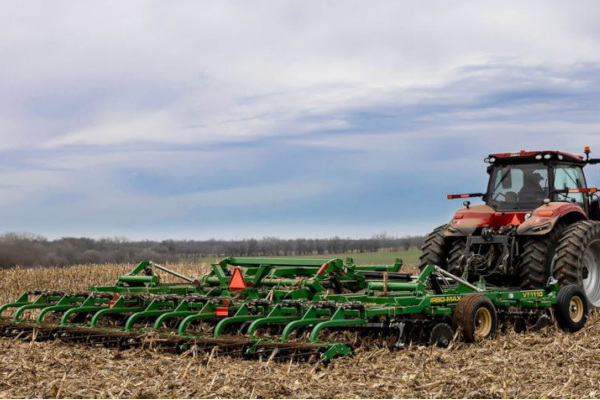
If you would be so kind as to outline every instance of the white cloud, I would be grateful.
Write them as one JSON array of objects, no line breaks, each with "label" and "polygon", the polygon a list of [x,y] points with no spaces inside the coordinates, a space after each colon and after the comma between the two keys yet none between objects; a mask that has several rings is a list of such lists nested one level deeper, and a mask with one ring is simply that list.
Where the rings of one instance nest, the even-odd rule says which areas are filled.
[{"label": "white cloud", "polygon": [[[519,147],[560,146],[578,152],[579,142],[593,145],[600,127],[597,113],[600,36],[597,27],[600,3],[587,1],[574,4],[560,1],[443,1],[302,1],[212,2],[180,1],[175,4],[134,0],[116,3],[65,1],[24,3],[0,0],[0,143],[4,210],[21,209],[31,231],[63,221],[65,226],[78,226],[76,221],[114,221],[118,229],[154,218],[164,221],[194,212],[201,206],[237,211],[245,207],[290,205],[289,214],[302,219],[319,208],[321,197],[336,193],[341,201],[350,197],[384,174],[440,170],[440,181],[453,179],[448,173],[475,155],[478,163],[487,152]],[[210,180],[205,191],[153,195],[150,189],[139,195],[126,175],[134,170],[148,173],[147,179]],[[47,194],[72,195],[72,200],[55,200],[52,205],[40,205]],[[230,179],[223,189],[212,187],[221,177]],[[20,224],[19,219],[0,213],[0,220]],[[308,208],[293,208],[294,202],[307,202]],[[479,167],[460,172],[473,177]],[[529,90],[532,98],[518,98]]]},{"label": "white cloud", "polygon": [[[51,133],[41,134],[39,117],[26,111],[19,113],[18,134],[30,140],[36,138],[50,146],[77,144],[98,145],[136,141],[179,142],[229,141],[304,130],[297,123],[297,117],[358,106],[366,100],[374,103],[387,92],[410,92],[410,87],[441,86],[453,78],[453,70],[461,66],[485,63],[491,57],[511,57],[519,62],[568,66],[583,61],[600,61],[600,48],[595,30],[597,3],[586,3],[576,8],[565,2],[495,2],[477,3],[458,1],[439,3],[415,2],[311,2],[259,3],[221,2],[216,3],[178,2],[177,6],[137,1],[107,5],[65,1],[24,6],[13,2],[0,3],[0,104],[9,103],[8,97],[23,108],[41,93],[50,90],[60,99],[76,87],[86,89],[73,100],[92,104],[75,122],[47,121]],[[144,88],[159,85],[172,91],[173,99],[157,108],[139,105]],[[178,133],[178,126],[197,125],[198,129]],[[28,146],[17,140],[12,146]],[[99,95],[103,94],[99,104],[93,103]],[[327,129],[328,121],[318,128]]]}]

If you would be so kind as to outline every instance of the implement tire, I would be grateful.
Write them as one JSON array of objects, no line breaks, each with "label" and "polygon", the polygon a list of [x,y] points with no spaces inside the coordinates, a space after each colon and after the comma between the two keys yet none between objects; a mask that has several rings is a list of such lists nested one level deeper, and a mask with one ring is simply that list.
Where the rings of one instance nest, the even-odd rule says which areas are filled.
[{"label": "implement tire", "polygon": [[470,343],[476,342],[494,337],[498,326],[498,320],[496,310],[491,300],[479,293],[471,293],[461,298],[458,302],[453,312],[453,317],[455,328],[460,329],[462,333],[463,341]]},{"label": "implement tire", "polygon": [[555,257],[559,241],[566,230],[567,226],[562,224],[557,224],[551,232],[543,236],[531,236],[527,238],[523,246],[522,253],[517,265],[517,271],[519,271],[519,284],[521,288],[526,290],[544,288],[552,274]]},{"label": "implement tire", "polygon": [[555,315],[558,326],[563,330],[567,332],[576,332],[583,328],[587,320],[588,310],[588,305],[585,293],[581,287],[574,285],[568,285],[561,288],[557,295],[557,302],[554,306]]},{"label": "implement tire", "polygon": [[444,224],[434,229],[425,239],[424,244],[421,249],[422,253],[420,257],[420,262],[419,266],[421,271],[427,264],[433,264],[445,269],[447,268],[448,249],[448,245],[443,234],[448,225]]},{"label": "implement tire", "polygon": [[554,277],[558,280],[561,287],[572,284],[582,287],[586,296],[588,301],[588,305],[596,308],[600,306],[600,222],[596,221],[580,221],[573,224],[566,229],[559,242],[556,251],[556,257],[554,265]]}]

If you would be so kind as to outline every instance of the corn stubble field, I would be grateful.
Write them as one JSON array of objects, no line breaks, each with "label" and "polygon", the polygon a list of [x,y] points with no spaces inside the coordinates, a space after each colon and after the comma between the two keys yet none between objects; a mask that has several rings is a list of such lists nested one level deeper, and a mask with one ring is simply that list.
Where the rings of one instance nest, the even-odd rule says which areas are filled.
[{"label": "corn stubble field", "polygon": [[[600,321],[595,315],[585,329],[575,334],[566,334],[552,328],[542,332],[522,334],[509,333],[479,345],[454,344],[448,349],[413,347],[400,351],[391,351],[386,348],[360,349],[354,358],[334,360],[329,366],[292,362],[274,362],[234,359],[224,356],[212,358],[202,354],[195,357],[156,352],[148,349],[115,350],[81,345],[67,345],[57,342],[30,342],[0,338],[0,397],[35,397],[184,398],[188,397],[221,398],[239,397],[250,398],[272,397],[281,398],[429,397],[433,398],[464,397],[539,397],[560,398],[599,397],[600,392]],[[92,284],[113,284],[118,274],[129,271],[133,266],[119,265],[95,265],[64,268],[0,270],[0,302],[13,301],[22,291],[38,288],[73,290],[85,290]],[[169,267],[190,276],[199,276],[208,269],[207,265],[177,264]]]}]

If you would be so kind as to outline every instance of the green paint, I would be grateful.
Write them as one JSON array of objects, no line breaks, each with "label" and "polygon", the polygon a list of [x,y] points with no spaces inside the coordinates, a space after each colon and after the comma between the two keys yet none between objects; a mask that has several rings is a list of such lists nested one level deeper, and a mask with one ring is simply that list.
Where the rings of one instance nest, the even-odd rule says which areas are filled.
[{"label": "green paint", "polygon": [[[381,253],[390,257],[393,264],[384,264],[376,260],[368,265],[357,265],[361,255],[352,254],[353,259],[327,258],[320,259],[236,257],[225,258],[211,265],[213,270],[195,284],[189,279],[149,261],[142,262],[128,274],[121,275],[114,286],[92,287],[88,296],[83,294],[32,292],[23,294],[14,302],[0,306],[0,327],[4,325],[27,327],[34,323],[46,325],[46,316],[51,313],[60,317],[60,323],[54,326],[63,331],[92,329],[113,335],[136,332],[136,323],[145,322],[144,332],[149,329],[167,338],[181,339],[182,346],[193,341],[227,345],[231,341],[224,336],[225,332],[238,331],[250,345],[245,351],[252,355],[262,348],[288,348],[293,333],[303,330],[308,334],[293,342],[319,351],[322,360],[351,355],[351,349],[343,343],[321,343],[318,338],[324,330],[391,328],[400,323],[409,323],[416,319],[432,321],[436,318],[449,318],[462,297],[470,293],[478,292],[490,299],[498,309],[544,310],[556,303],[557,286],[542,290],[512,290],[489,286],[483,281],[473,284],[451,277],[449,286],[442,284],[441,293],[434,292],[431,282],[437,271],[434,265],[426,266],[418,277],[402,274],[402,260],[393,260],[397,254]],[[236,267],[241,271],[247,286],[241,290],[229,290],[229,282]],[[154,273],[155,268],[174,275],[184,281],[177,284],[163,284]],[[201,335],[188,330],[189,325],[201,321],[213,330]],[[277,328],[280,336],[265,336],[260,328],[266,326]],[[117,326],[107,326],[104,322],[107,316],[117,316]],[[2,312],[15,309],[12,320],[2,316]],[[37,310],[37,315],[30,321],[23,318]]]}]

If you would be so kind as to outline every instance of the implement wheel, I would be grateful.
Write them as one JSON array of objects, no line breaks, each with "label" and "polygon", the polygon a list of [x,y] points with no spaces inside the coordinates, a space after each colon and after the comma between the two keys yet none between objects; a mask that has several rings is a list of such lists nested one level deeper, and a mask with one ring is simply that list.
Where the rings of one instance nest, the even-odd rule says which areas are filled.
[{"label": "implement wheel", "polygon": [[453,316],[455,327],[462,331],[463,340],[468,343],[471,343],[491,338],[495,335],[498,323],[497,314],[494,305],[488,298],[481,294],[477,293],[472,293],[461,298],[454,309]]},{"label": "implement wheel", "polygon": [[600,222],[596,221],[580,221],[571,225],[564,233],[558,244],[554,266],[554,276],[559,282],[560,286],[565,286],[571,284],[579,286],[583,288],[588,301],[588,305],[594,307],[600,307]]},{"label": "implement wheel", "polygon": [[557,302],[554,306],[555,315],[559,327],[563,330],[569,332],[575,332],[580,330],[586,323],[588,311],[588,305],[585,293],[581,287],[574,285],[568,285],[561,288],[557,295]]}]

